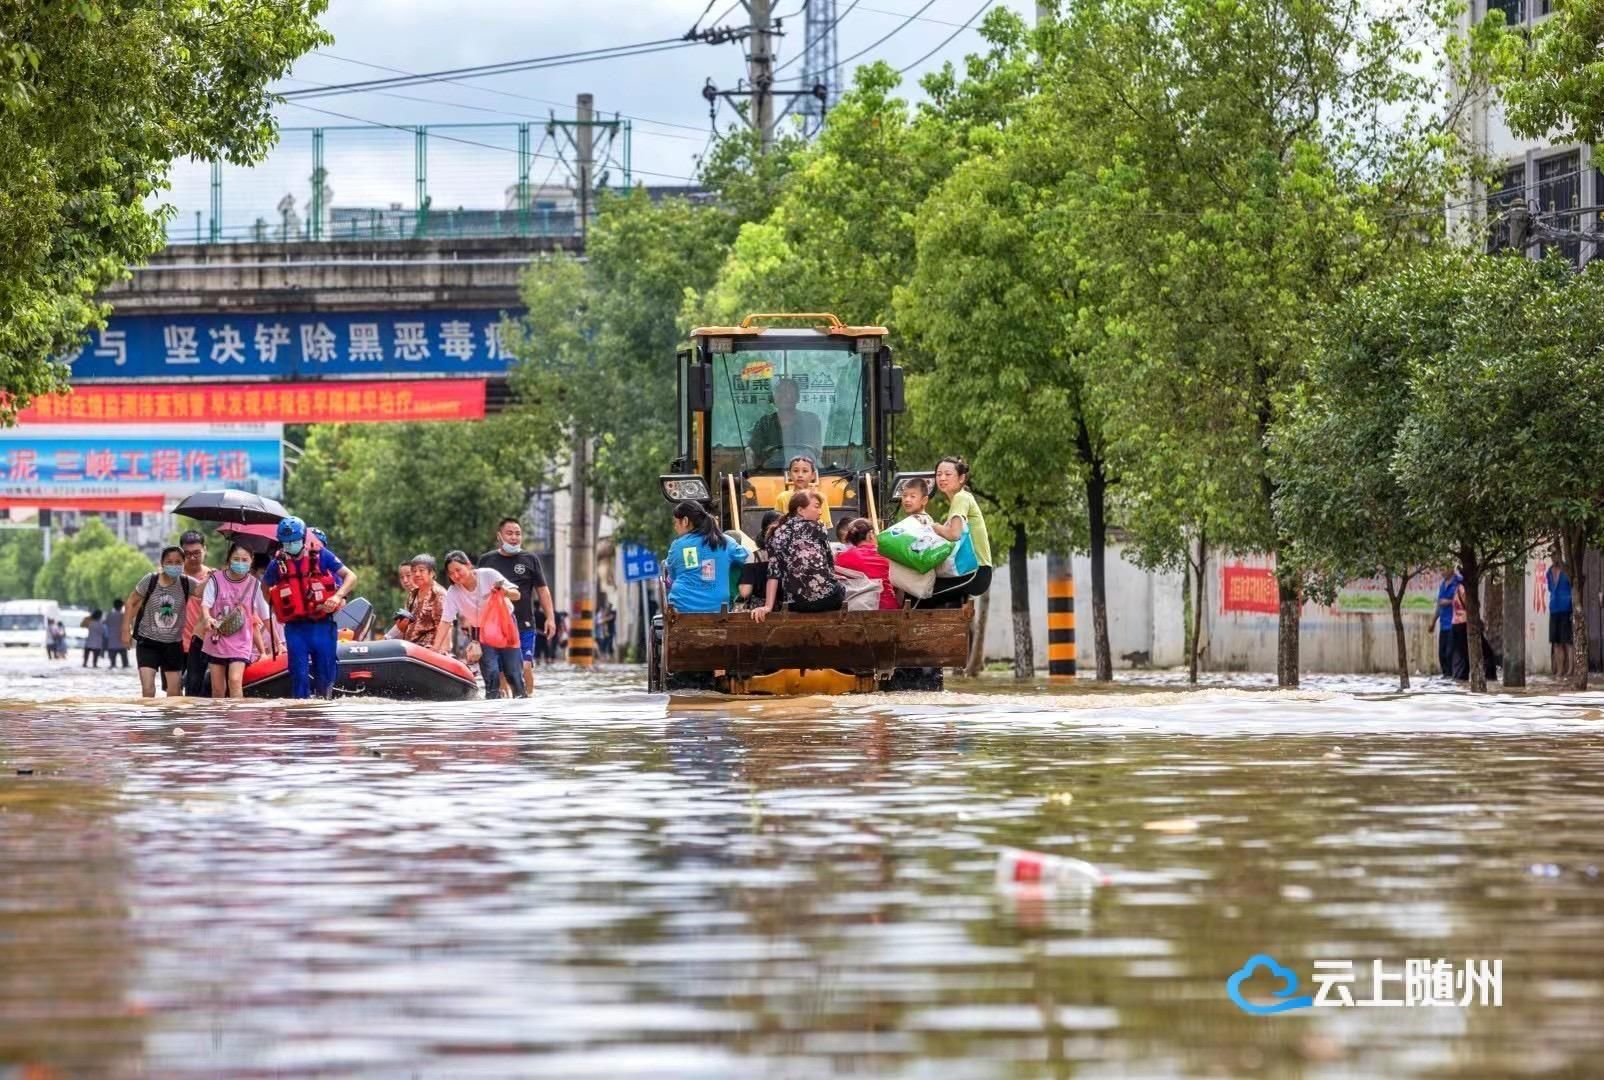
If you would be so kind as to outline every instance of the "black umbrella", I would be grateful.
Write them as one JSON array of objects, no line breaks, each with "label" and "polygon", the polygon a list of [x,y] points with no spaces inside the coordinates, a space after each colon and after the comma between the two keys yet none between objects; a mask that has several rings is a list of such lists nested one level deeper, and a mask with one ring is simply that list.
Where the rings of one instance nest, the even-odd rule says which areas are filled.
[{"label": "black umbrella", "polygon": [[232,489],[200,491],[186,498],[176,506],[173,513],[199,520],[248,524],[273,524],[291,515],[278,501],[254,493]]}]

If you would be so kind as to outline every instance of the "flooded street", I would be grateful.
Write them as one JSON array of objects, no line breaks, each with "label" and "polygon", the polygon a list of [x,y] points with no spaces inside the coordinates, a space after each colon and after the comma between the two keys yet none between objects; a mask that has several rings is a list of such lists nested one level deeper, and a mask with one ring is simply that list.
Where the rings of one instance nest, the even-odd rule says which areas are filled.
[{"label": "flooded street", "polygon": [[[728,1076],[1066,1076],[1463,1077],[1597,1075],[1604,987],[1604,693],[1564,698],[1386,694],[1387,680],[1314,681],[1301,693],[1127,687],[1099,694],[979,692],[784,702],[669,701],[640,692],[637,672],[540,673],[536,700],[455,705],[138,702],[130,676],[52,668],[13,653],[0,662],[0,1063],[46,1067],[19,1075]],[[1226,978],[1260,952],[1298,970],[1307,994],[1314,960],[1353,960],[1356,998],[1369,998],[1373,959],[1400,973],[1410,958],[1502,960],[1502,1007],[1305,1008],[1283,1015],[1249,1016],[1227,997]],[[998,889],[994,868],[1004,845],[1089,859],[1112,878],[1105,888]]]}]

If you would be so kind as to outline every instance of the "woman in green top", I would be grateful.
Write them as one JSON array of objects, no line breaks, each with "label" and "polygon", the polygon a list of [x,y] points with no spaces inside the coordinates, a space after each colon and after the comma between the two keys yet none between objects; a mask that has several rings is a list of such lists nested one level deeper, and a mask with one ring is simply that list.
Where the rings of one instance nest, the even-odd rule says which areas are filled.
[{"label": "woman in green top", "polygon": [[993,571],[989,534],[977,500],[966,488],[970,466],[960,457],[944,457],[938,462],[935,474],[936,487],[948,500],[949,508],[945,519],[934,526],[936,533],[955,543],[961,539],[967,527],[978,565],[972,572],[953,578],[937,577],[935,590],[929,598],[918,603],[920,607],[958,606],[966,597],[982,595],[989,590]]}]

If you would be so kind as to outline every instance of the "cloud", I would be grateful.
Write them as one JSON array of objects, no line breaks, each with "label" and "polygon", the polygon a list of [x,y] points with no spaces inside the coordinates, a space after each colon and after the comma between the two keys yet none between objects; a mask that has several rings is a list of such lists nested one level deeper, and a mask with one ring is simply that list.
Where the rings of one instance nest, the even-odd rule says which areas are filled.
[{"label": "cloud", "polygon": [[[1256,1015],[1268,1015],[1312,1005],[1312,997],[1306,995],[1296,996],[1298,988],[1298,974],[1292,969],[1281,965],[1272,957],[1266,954],[1256,954],[1229,977],[1226,984],[1229,997],[1244,1011]],[[1248,1001],[1242,993],[1241,985],[1261,968],[1267,969],[1284,984],[1271,993],[1280,1000],[1270,1005],[1261,1005]]]}]

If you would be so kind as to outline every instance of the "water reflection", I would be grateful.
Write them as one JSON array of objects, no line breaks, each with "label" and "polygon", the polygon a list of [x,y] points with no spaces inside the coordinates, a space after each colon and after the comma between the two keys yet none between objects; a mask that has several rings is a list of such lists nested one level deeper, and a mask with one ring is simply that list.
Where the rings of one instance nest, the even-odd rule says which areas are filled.
[{"label": "water reflection", "polygon": [[[1590,1071],[1601,1007],[1601,700],[1262,694],[970,695],[778,703],[665,701],[637,692],[630,675],[553,675],[533,703],[145,704],[116,699],[112,681],[7,679],[5,693],[47,703],[0,705],[0,972],[0,1060],[79,1074],[406,1073],[465,1075],[1136,1075],[1473,1077]],[[1224,977],[1260,950],[1308,971],[1314,958],[1502,957],[1503,1009],[1315,1010],[1269,1018],[1245,1016],[1225,999]],[[994,854],[1004,844],[1075,854],[1108,869],[1115,884],[1099,890],[996,889]]]}]

